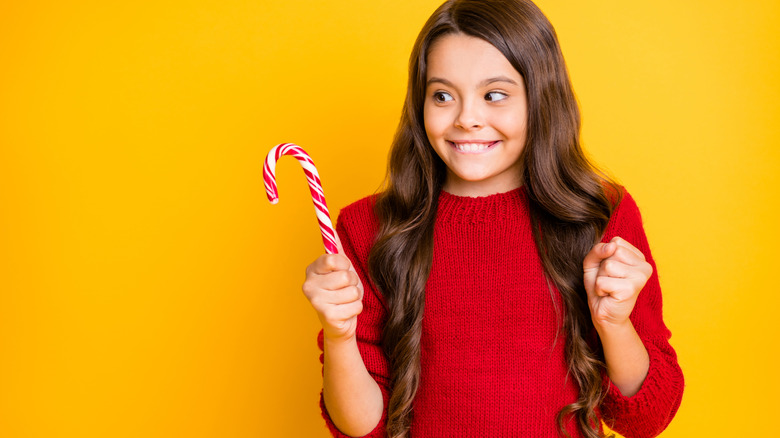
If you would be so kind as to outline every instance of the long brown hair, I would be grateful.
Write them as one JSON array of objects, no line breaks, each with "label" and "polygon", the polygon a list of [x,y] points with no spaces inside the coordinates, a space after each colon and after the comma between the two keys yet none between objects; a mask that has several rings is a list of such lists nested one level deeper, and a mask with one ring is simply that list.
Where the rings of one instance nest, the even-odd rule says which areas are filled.
[{"label": "long brown hair", "polygon": [[522,181],[527,193],[535,243],[548,279],[561,296],[564,306],[562,328],[566,335],[566,357],[569,373],[580,387],[578,400],[560,410],[557,420],[559,431],[567,435],[563,423],[573,417],[580,431],[587,437],[601,437],[596,410],[604,396],[601,373],[604,368],[602,355],[593,339],[593,328],[583,283],[582,260],[593,245],[600,240],[621,192],[618,186],[589,163],[580,146],[580,114],[554,29],[542,12],[529,0],[449,0],[439,7],[425,24],[416,41],[410,58],[408,87],[401,119],[391,150],[385,186],[374,207],[381,226],[368,260],[370,277],[384,296],[388,307],[388,318],[383,335],[383,345],[392,367],[391,396],[388,407],[387,433],[391,438],[406,437],[411,423],[413,401],[419,384],[420,368],[420,348],[425,289],[432,262],[434,225],[439,193],[445,181],[446,167],[430,145],[424,128],[423,109],[426,88],[427,56],[432,43],[444,35],[459,33],[483,39],[496,47],[522,76],[526,85],[529,112],[526,144],[520,159],[523,163]]}]

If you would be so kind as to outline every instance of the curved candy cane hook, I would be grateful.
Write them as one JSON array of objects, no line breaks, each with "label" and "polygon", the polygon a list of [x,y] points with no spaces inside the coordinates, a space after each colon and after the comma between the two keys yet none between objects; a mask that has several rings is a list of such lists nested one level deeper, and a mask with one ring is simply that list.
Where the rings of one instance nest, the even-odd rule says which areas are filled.
[{"label": "curved candy cane hook", "polygon": [[268,199],[273,204],[278,203],[278,191],[275,173],[276,163],[282,155],[290,155],[297,159],[302,166],[308,182],[321,232],[324,245],[327,253],[332,254],[338,253],[333,226],[330,217],[318,172],[310,156],[298,145],[291,143],[283,143],[276,146],[269,151],[263,166],[264,183]]}]

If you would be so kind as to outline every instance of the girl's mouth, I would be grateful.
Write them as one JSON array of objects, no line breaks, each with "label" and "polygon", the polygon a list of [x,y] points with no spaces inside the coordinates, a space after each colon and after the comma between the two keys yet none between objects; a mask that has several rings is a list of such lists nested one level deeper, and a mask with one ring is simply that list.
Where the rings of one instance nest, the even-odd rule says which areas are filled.
[{"label": "girl's mouth", "polygon": [[453,148],[462,153],[476,154],[483,153],[491,149],[501,141],[489,141],[459,142],[447,141]]}]

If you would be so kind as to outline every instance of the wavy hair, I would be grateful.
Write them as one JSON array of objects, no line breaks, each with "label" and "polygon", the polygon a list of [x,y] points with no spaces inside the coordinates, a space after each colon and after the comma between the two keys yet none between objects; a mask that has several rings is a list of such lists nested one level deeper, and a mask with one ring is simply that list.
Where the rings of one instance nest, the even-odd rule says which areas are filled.
[{"label": "wavy hair", "polygon": [[448,34],[464,34],[485,40],[498,49],[525,80],[528,103],[527,139],[522,154],[522,183],[527,191],[535,244],[553,294],[556,288],[564,305],[562,328],[566,335],[565,349],[568,373],[580,387],[578,399],[558,412],[557,423],[560,433],[568,436],[563,423],[573,418],[579,430],[588,438],[601,437],[597,408],[605,396],[602,375],[605,365],[597,342],[593,343],[593,328],[583,282],[582,260],[593,245],[600,240],[622,192],[619,186],[594,167],[585,156],[580,145],[580,113],[554,29],[539,8],[528,0],[449,0],[440,6],[427,21],[416,40],[410,57],[408,87],[401,118],[391,149],[384,189],[377,199],[374,210],[381,225],[368,259],[369,276],[386,299],[388,318],[383,334],[383,347],[391,363],[391,396],[388,407],[387,434],[392,438],[407,437],[412,419],[413,401],[419,385],[421,337],[426,284],[432,263],[434,225],[439,194],[445,181],[446,167],[430,145],[424,128],[423,107],[425,98],[428,52],[436,40]]}]

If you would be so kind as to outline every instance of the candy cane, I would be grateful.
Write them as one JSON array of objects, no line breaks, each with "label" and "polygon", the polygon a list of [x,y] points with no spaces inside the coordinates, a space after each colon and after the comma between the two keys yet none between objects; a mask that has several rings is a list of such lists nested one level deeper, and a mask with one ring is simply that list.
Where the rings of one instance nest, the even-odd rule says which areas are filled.
[{"label": "candy cane", "polygon": [[290,155],[297,159],[302,166],[308,182],[320,228],[324,245],[327,253],[332,254],[338,253],[333,226],[330,218],[318,172],[310,156],[298,145],[291,143],[282,143],[271,149],[266,158],[263,169],[265,187],[268,198],[272,205],[278,203],[278,192],[275,173],[276,164],[279,158],[284,155]]}]

